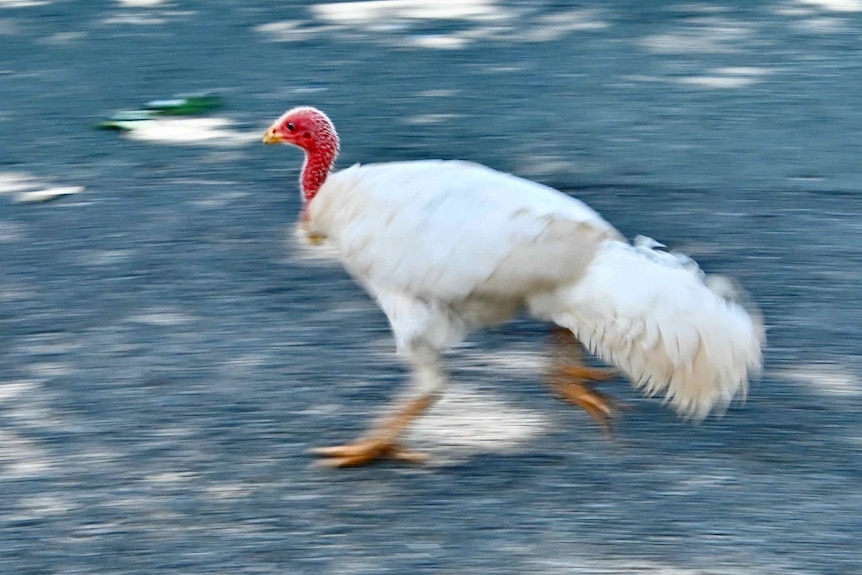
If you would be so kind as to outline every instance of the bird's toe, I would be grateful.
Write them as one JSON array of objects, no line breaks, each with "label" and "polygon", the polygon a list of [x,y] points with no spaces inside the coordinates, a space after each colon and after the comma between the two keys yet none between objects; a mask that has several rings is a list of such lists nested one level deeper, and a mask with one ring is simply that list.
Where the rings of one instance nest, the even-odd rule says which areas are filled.
[{"label": "bird's toe", "polygon": [[323,458],[319,462],[322,466],[333,467],[349,467],[365,465],[384,458],[394,459],[414,463],[421,463],[427,461],[427,456],[418,452],[408,450],[393,442],[375,439],[362,439],[345,445],[316,448],[309,451]]}]

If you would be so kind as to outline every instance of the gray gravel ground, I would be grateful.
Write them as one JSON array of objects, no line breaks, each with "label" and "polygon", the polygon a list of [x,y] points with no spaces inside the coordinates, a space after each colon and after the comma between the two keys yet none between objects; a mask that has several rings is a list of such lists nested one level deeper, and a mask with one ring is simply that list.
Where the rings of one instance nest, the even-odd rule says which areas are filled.
[{"label": "gray gravel ground", "polygon": [[[862,4],[857,0],[797,0],[603,3],[393,0],[334,4],[224,0],[120,1],[0,0],[0,572],[12,574],[261,574],[458,573],[853,574],[862,572],[862,358],[862,222],[862,56]],[[411,432],[411,442],[435,456],[428,466],[381,465],[343,472],[317,468],[303,450],[348,439],[365,427],[403,380],[384,317],[336,264],[295,245],[297,151],[259,145],[260,133],[276,115],[295,104],[314,104],[330,113],[343,134],[342,164],[432,157],[467,158],[560,187],[592,204],[629,236],[643,233],[694,255],[706,269],[737,277],[761,305],[770,326],[765,375],[725,418],[693,427],[620,383],[613,389],[631,405],[608,442],[584,414],[555,401],[540,385],[545,327],[526,318],[479,335],[451,354],[452,393]],[[92,129],[107,113],[193,89],[217,91],[227,105],[204,119],[179,121],[126,135]],[[83,185],[83,192],[46,203],[16,203],[19,192]]]}]

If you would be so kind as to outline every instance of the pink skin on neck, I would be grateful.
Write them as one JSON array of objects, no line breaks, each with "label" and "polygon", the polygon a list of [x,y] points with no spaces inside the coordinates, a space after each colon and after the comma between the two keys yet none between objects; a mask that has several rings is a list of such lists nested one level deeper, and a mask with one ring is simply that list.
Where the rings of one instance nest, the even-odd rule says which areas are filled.
[{"label": "pink skin on neck", "polygon": [[339,151],[339,140],[334,128],[326,115],[321,114],[313,118],[311,136],[302,139],[300,146],[304,149],[306,156],[301,173],[300,182],[305,203],[309,203],[316,195],[326,180]]},{"label": "pink skin on neck", "polygon": [[300,182],[305,203],[309,202],[314,198],[325,181],[329,173],[335,158],[332,147],[323,148],[319,145],[316,149],[306,150],[306,157],[301,173]]}]

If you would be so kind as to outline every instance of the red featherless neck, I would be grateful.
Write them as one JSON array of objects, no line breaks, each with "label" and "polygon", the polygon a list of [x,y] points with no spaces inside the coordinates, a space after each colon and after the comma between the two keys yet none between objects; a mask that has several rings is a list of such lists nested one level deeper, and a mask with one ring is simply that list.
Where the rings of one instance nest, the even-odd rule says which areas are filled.
[{"label": "red featherless neck", "polygon": [[302,148],[306,154],[300,178],[300,182],[304,200],[309,203],[315,196],[325,182],[337,157],[339,150],[339,139],[333,123],[324,112],[311,107],[299,107],[289,111],[282,118],[283,133],[290,137],[288,141]]},{"label": "red featherless neck", "polygon": [[301,173],[300,180],[303,196],[306,202],[310,202],[315,196],[328,177],[337,155],[338,148],[337,139],[333,142],[322,142],[312,149],[306,148],[306,156]]}]

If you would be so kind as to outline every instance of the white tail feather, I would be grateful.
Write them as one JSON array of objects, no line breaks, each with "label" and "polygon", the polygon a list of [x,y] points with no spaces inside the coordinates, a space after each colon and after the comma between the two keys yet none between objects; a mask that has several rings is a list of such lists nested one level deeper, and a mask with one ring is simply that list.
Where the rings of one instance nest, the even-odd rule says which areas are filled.
[{"label": "white tail feather", "polygon": [[708,279],[689,257],[653,249],[660,244],[642,239],[633,246],[617,241],[607,241],[601,247],[580,280],[555,292],[554,296],[530,303],[542,315],[571,330],[592,352],[626,372],[638,388],[648,395],[662,393],[678,413],[700,420],[713,410],[721,413],[735,397],[745,397],[749,375],[759,371],[762,363],[761,348],[765,341],[762,319],[755,308],[740,304],[740,293],[729,280]]}]

